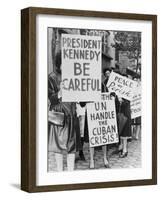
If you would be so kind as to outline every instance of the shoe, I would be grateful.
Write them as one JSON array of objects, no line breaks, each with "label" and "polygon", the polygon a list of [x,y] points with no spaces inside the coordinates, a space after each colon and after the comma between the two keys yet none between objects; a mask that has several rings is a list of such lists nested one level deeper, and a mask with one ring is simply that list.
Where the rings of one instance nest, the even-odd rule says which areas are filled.
[{"label": "shoe", "polygon": [[109,164],[104,164],[104,167],[107,168],[111,168]]},{"label": "shoe", "polygon": [[117,153],[121,153],[122,155],[123,149],[121,149],[117,151],[119,152]]},{"label": "shoe", "polygon": [[123,150],[121,148],[120,150],[116,150],[112,152],[112,155],[122,153]]},{"label": "shoe", "polygon": [[127,157],[128,153],[129,152],[124,152],[119,155],[120,158],[124,158]]}]

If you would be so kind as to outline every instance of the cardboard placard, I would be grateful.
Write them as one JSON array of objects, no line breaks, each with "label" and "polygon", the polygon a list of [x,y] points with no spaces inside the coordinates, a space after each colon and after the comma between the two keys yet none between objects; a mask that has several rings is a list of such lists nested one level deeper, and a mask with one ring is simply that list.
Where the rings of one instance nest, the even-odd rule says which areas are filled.
[{"label": "cardboard placard", "polygon": [[137,86],[135,90],[133,98],[130,103],[131,109],[131,118],[133,119],[137,117],[140,117],[141,115],[141,84],[137,84]]},{"label": "cardboard placard", "polygon": [[107,83],[107,87],[110,92],[115,92],[116,94],[117,95],[121,97],[130,101],[131,100],[132,100],[134,92],[136,85],[136,81],[134,81],[126,77],[114,72],[111,72],[109,79]]},{"label": "cardboard placard", "polygon": [[62,64],[62,80],[63,84],[62,95],[62,101],[68,102],[87,101],[99,101],[101,92],[101,72],[102,54],[101,50],[102,46],[101,36],[71,35],[73,34],[62,34],[61,42]]},{"label": "cardboard placard", "polygon": [[87,106],[87,113],[88,125],[89,139],[89,143],[90,147],[100,146],[109,144],[116,143],[119,141],[118,134],[117,122],[116,117],[115,101],[112,96],[111,98],[109,94],[109,93],[103,93],[102,95],[102,99],[100,102],[88,103]]}]

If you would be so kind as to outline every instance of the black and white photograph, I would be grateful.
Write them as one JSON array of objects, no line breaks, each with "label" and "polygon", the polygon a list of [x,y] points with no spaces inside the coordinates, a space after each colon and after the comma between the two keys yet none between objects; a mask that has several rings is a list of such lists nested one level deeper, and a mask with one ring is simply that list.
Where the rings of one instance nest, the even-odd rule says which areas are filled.
[{"label": "black and white photograph", "polygon": [[157,162],[156,99],[157,74],[156,69],[156,16],[139,14],[68,10],[48,8],[28,8],[23,11],[22,36],[22,103],[23,107],[22,112],[22,184],[25,191],[48,191],[102,188],[156,184],[157,172]]},{"label": "black and white photograph", "polygon": [[47,153],[47,172],[51,173],[69,171],[94,170],[107,169],[105,170],[142,168],[142,126],[141,121],[142,111],[142,91],[141,93],[142,73],[142,33],[138,31],[110,30],[87,29],[51,27],[47,27],[47,64],[48,70],[47,79],[48,83],[47,116],[48,120]]}]

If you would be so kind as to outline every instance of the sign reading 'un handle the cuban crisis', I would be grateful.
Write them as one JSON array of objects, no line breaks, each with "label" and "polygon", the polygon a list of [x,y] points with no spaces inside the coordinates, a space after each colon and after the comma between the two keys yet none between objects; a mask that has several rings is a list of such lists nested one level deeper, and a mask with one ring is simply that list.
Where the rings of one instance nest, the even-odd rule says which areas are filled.
[{"label": "sign reading 'un handle the cuban crisis'", "polygon": [[62,65],[62,101],[66,102],[95,101],[101,101],[101,72],[102,54],[101,50],[102,46],[101,36],[71,35],[73,34],[62,34],[61,43]]},{"label": "sign reading 'un handle the cuban crisis'", "polygon": [[87,112],[89,139],[89,143],[90,147],[100,146],[108,144],[117,143],[119,142],[118,132],[116,116],[115,100],[108,94],[110,93],[102,93],[101,98],[102,96],[102,100],[98,102],[90,103],[87,104]]}]

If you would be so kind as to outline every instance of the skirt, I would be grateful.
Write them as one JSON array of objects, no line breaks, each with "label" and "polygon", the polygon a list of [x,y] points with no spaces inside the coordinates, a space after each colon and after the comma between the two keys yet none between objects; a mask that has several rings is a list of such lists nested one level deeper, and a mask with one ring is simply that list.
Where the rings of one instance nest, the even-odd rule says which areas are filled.
[{"label": "skirt", "polygon": [[131,136],[131,119],[127,119],[127,120],[122,130],[119,134],[120,137],[123,138],[121,137],[131,138],[132,134]]}]

